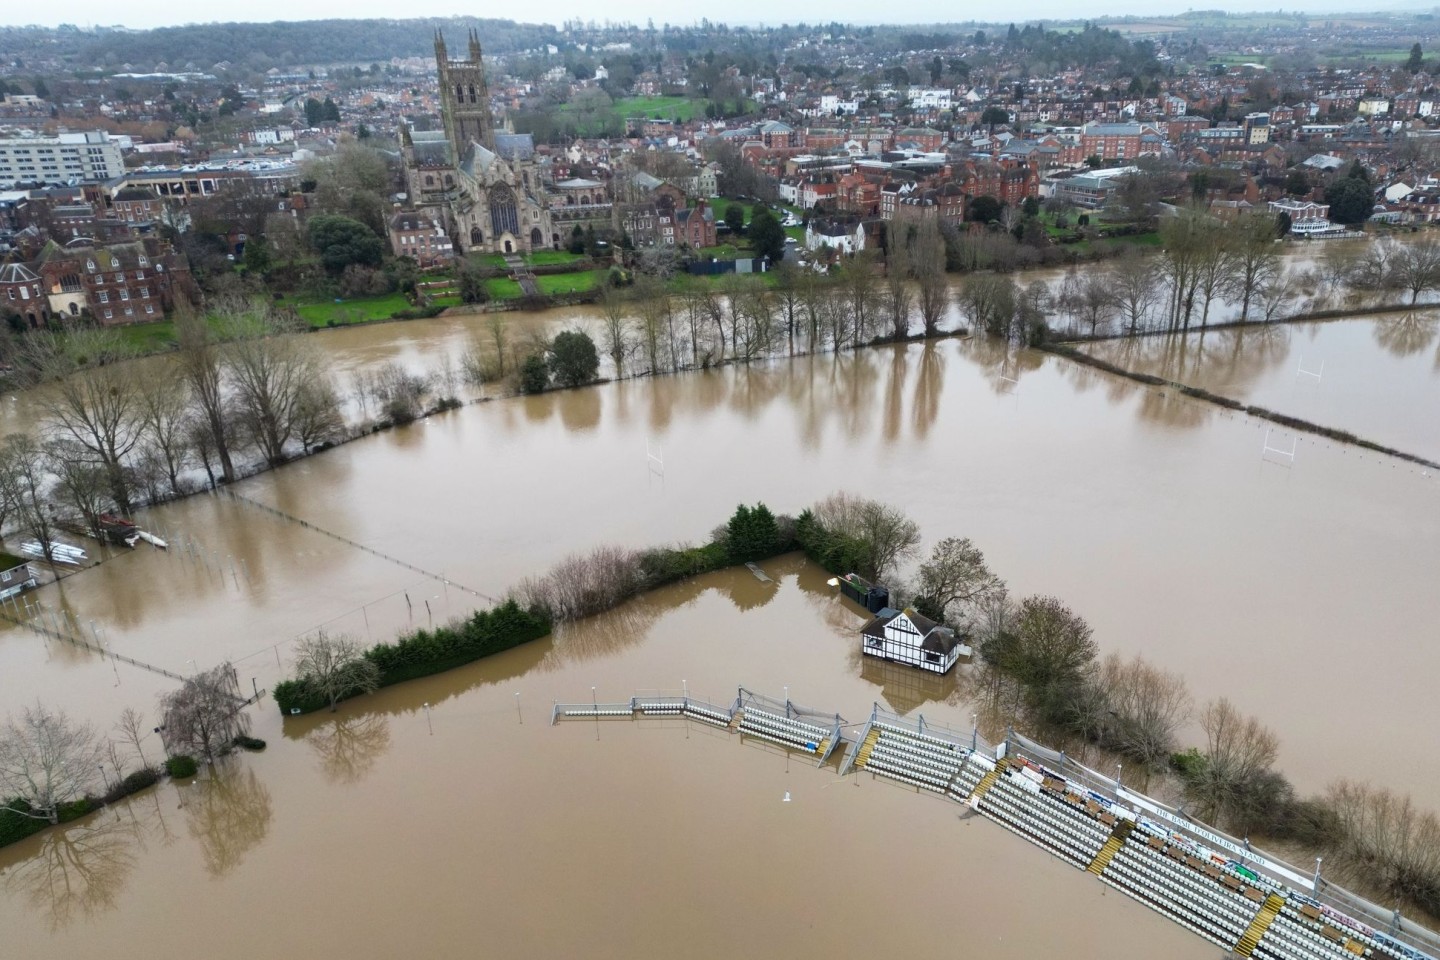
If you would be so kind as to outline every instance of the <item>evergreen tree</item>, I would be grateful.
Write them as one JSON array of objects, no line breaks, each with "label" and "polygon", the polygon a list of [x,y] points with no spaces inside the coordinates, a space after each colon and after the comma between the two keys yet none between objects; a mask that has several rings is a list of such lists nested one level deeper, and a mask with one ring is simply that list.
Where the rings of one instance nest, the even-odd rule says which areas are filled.
[{"label": "evergreen tree", "polygon": [[762,503],[758,503],[752,508],[740,504],[726,526],[726,547],[732,562],[741,563],[765,558],[773,555],[778,546],[779,536],[778,526],[772,512]]},{"label": "evergreen tree", "polygon": [[1410,74],[1418,73],[1422,68],[1423,62],[1423,51],[1420,43],[1416,42],[1412,47],[1407,61],[1406,68]]}]

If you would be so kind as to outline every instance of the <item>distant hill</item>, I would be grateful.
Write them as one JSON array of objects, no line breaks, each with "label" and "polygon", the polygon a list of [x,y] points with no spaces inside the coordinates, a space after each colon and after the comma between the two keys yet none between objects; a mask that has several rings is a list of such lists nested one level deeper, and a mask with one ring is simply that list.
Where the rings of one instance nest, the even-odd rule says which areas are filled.
[{"label": "distant hill", "polygon": [[176,72],[193,64],[195,69],[206,70],[223,61],[256,71],[313,64],[386,62],[393,57],[432,56],[434,30],[442,28],[452,51],[463,51],[468,29],[478,28],[486,53],[511,53],[559,41],[556,27],[503,20],[457,17],[401,20],[324,20],[289,22],[186,25],[142,31],[118,28],[30,27],[0,27],[0,56],[7,67],[20,59],[23,70],[49,65],[79,69],[119,70],[128,63],[137,71],[149,71],[161,66]]}]

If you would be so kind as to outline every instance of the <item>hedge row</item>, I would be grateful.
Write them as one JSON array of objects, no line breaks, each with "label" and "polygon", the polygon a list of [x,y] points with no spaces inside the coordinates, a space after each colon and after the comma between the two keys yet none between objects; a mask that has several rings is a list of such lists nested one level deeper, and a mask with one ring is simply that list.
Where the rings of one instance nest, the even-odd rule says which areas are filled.
[{"label": "hedge row", "polygon": [[[67,823],[155,784],[160,776],[154,769],[142,768],[126,776],[102,796],[88,796],[59,807],[59,823]],[[20,841],[41,831],[51,825],[47,820],[31,816],[27,813],[32,809],[29,803],[22,799],[13,799],[0,805],[0,847]]]},{"label": "hedge row", "polygon": [[[446,671],[542,637],[551,632],[551,624],[548,618],[521,608],[511,599],[494,608],[477,612],[467,619],[431,630],[421,629],[401,636],[393,643],[379,643],[362,654],[378,667],[381,687]],[[274,686],[273,697],[282,714],[313,712],[328,706],[328,700],[313,691],[301,680],[286,680]]]}]

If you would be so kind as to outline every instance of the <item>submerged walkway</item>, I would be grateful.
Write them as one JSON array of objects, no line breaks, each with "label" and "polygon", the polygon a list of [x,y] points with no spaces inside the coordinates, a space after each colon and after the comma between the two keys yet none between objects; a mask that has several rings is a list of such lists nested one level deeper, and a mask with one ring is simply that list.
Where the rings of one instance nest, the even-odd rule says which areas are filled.
[{"label": "submerged walkway", "polygon": [[401,567],[494,604],[502,602],[495,598],[401,559],[315,525],[307,521],[235,492],[227,488],[221,491],[227,496],[236,501],[306,528],[327,537],[380,558]]},{"label": "submerged walkway", "polygon": [[742,689],[727,707],[687,696],[638,696],[619,703],[555,704],[551,721],[635,719],[664,716],[688,718],[817,758],[821,767],[843,742],[850,745],[840,762],[840,774],[864,771],[958,802],[1234,954],[1266,960],[1353,960],[1357,957],[1427,960],[1440,958],[1440,936],[1324,880],[1317,871],[1311,876],[1189,819],[1167,806],[1012,732],[1002,744],[989,745],[973,729],[967,733],[881,711],[877,704],[854,740],[845,740],[843,718]]}]

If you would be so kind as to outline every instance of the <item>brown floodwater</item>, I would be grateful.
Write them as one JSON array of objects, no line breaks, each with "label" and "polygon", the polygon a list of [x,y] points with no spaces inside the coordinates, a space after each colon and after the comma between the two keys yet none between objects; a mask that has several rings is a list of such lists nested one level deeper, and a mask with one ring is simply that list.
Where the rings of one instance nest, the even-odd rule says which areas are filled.
[{"label": "brown floodwater", "polygon": [[1098,342],[1083,347],[1088,353],[1131,370],[1160,376],[1323,425],[1348,431],[1370,440],[1431,459],[1440,458],[1440,311],[1425,310],[1332,321],[1229,329]]},{"label": "brown floodwater", "polygon": [[[791,697],[862,720],[887,681],[860,668],[853,632],[862,619],[826,586],[824,572],[791,556],[766,565],[778,583],[763,586],[746,572],[725,572],[666,589],[548,639],[451,673],[388,690],[339,711],[285,722],[263,710],[256,731],[272,742],[265,754],[238,759],[186,786],[166,786],[86,822],[0,851],[0,918],[13,956],[62,957],[101,947],[138,949],[182,915],[206,931],[204,951],[216,957],[292,954],[360,958],[415,956],[629,957],[666,951],[707,958],[748,954],[822,957],[982,949],[995,957],[1209,956],[1214,951],[1191,934],[961,807],[860,775],[841,780],[828,768],[681,721],[549,724],[551,700],[578,696],[620,697],[649,686],[728,700],[737,679],[791,679]],[[954,682],[928,692],[953,697]]]},{"label": "brown floodwater", "polygon": [[[237,492],[313,526],[225,497],[202,496],[151,510],[143,521],[178,545],[167,554],[139,548],[32,596],[125,654],[181,673],[232,658],[245,686],[274,684],[295,638],[321,627],[375,639],[464,612],[563,555],[609,541],[632,545],[702,539],[743,500],[792,512],[839,488],[898,502],[922,525],[927,546],[945,535],[971,536],[1017,593],[1054,593],[1090,620],[1102,651],[1137,652],[1185,676],[1198,701],[1226,695],[1280,733],[1282,767],[1305,790],[1347,774],[1413,792],[1432,808],[1440,767],[1405,735],[1440,723],[1427,681],[1440,662],[1432,637],[1439,613],[1440,481],[1395,461],[1302,436],[1293,466],[1266,461],[1258,422],[1043,355],[968,340],[806,358],[483,403],[347,445],[238,484]],[[272,748],[220,770],[218,784],[169,788],[135,801],[94,899],[67,898],[61,923],[28,881],[71,853],[39,838],[1,852],[0,922],[25,956],[57,956],[150,938],[178,913],[218,933],[205,947],[229,955],[270,947],[358,957],[473,952],[477,941],[509,955],[632,954],[671,946],[704,957],[747,947],[817,956],[900,948],[931,955],[969,935],[999,956],[1199,955],[1203,942],[986,822],[960,822],[956,808],[885,783],[834,783],[834,774],[683,724],[548,725],[549,703],[668,688],[728,702],[738,684],[862,720],[873,701],[966,728],[971,710],[963,672],[952,685],[860,663],[852,638],[860,620],[829,593],[819,571],[791,559],[771,565],[783,583],[766,589],[741,571],[676,586],[541,643],[284,726],[266,700],[255,726]],[[108,727],[125,705],[150,708],[169,680],[9,626],[0,630],[0,702],[6,710],[37,697]]]}]

